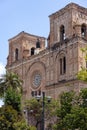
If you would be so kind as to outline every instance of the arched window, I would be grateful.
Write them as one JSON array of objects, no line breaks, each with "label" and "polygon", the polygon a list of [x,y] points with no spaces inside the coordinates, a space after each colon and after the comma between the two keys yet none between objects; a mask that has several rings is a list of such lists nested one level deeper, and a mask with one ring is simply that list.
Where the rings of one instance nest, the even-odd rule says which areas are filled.
[{"label": "arched window", "polygon": [[64,56],[65,57],[61,57],[60,60],[60,73],[61,75],[66,73],[66,57]]},{"label": "arched window", "polygon": [[15,50],[15,60],[18,60],[19,51],[17,47]]},{"label": "arched window", "polygon": [[82,24],[81,29],[81,35],[82,37],[86,37],[86,25],[84,24]]},{"label": "arched window", "polygon": [[63,24],[60,28],[60,41],[66,40],[65,39],[65,29]]},{"label": "arched window", "polygon": [[32,91],[31,93],[32,97],[39,96],[41,96],[41,90],[37,90],[39,91]]},{"label": "arched window", "polygon": [[35,53],[35,48],[33,46],[31,49],[31,55],[34,55]]},{"label": "arched window", "polygon": [[40,48],[40,43],[39,39],[37,39],[36,46],[36,48]]}]

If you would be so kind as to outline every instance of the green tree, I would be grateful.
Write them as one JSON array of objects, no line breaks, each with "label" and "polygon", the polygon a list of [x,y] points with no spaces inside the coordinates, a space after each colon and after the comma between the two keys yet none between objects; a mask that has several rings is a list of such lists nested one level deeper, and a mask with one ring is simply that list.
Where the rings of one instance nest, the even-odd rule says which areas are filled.
[{"label": "green tree", "polygon": [[16,109],[18,112],[21,106],[21,101],[22,87],[22,82],[19,78],[18,75],[12,72],[9,73],[8,71],[5,76],[4,74],[4,78],[3,76],[2,79],[0,83],[0,98],[1,96],[4,100],[5,105],[12,105],[14,109]]},{"label": "green tree", "polygon": [[65,125],[63,121],[67,114],[71,113],[72,106],[73,104],[72,105],[73,101],[73,98],[75,93],[72,91],[68,92],[63,92],[60,96],[60,106],[58,107],[56,112],[57,116],[57,121],[55,125],[54,124],[54,129],[59,130],[63,130],[65,127]]},{"label": "green tree", "polygon": [[57,110],[57,121],[55,125],[54,126],[54,130],[70,130],[68,129],[73,130],[77,129],[82,130],[86,130],[87,128],[87,88],[83,89],[82,89],[80,93],[78,93],[78,95],[74,92],[65,92],[61,95],[60,100],[60,105],[58,109]]},{"label": "green tree", "polygon": [[12,89],[9,88],[6,92],[5,95],[5,100],[4,98],[5,105],[11,105],[17,112],[21,112],[21,108],[22,110],[21,105],[21,93],[17,93],[17,92],[12,90]]},{"label": "green tree", "polygon": [[27,125],[25,120],[22,114],[21,113],[19,114],[15,109],[14,110],[12,106],[8,105],[1,107],[0,110],[0,130],[31,130],[29,126]]},{"label": "green tree", "polygon": [[68,92],[63,92],[60,96],[60,104],[61,104],[60,108],[61,108],[59,113],[60,117],[61,118],[65,117],[66,114],[71,112],[72,104],[73,99],[74,95],[74,92],[72,91]]},{"label": "green tree", "polygon": [[69,129],[73,130],[77,129],[82,130],[87,130],[87,109],[85,109],[79,106],[75,106],[73,107],[72,108],[71,113],[68,114],[64,117],[63,122],[64,125],[62,126],[67,130]]},{"label": "green tree", "polygon": [[78,79],[83,81],[87,82],[87,69],[85,68],[83,68],[78,72],[77,77]]},{"label": "green tree", "polygon": [[22,83],[18,76],[18,75],[15,74],[11,72],[12,73],[5,73],[7,74],[3,77],[4,78],[0,80],[1,81],[0,84],[0,97],[3,97],[4,99],[4,106],[1,107],[0,112],[0,129],[3,130],[28,130],[28,129],[30,130],[29,126],[27,126],[26,122],[22,113],[21,104],[22,87]]},{"label": "green tree", "polygon": [[79,95],[80,105],[82,107],[86,108],[87,106],[87,88],[83,88],[85,89],[81,89],[81,91]]},{"label": "green tree", "polygon": [[17,119],[17,111],[12,108],[12,106],[4,106],[0,108],[0,129],[3,130],[14,130],[13,126],[12,126],[15,121],[16,123]]},{"label": "green tree", "polygon": [[6,92],[9,88],[13,90],[14,91],[18,92],[18,93],[22,92],[22,80],[20,80],[18,75],[12,72],[7,72],[6,75],[4,75],[0,81],[0,97],[4,97],[4,96]]},{"label": "green tree", "polygon": [[[37,99],[33,98],[31,100],[27,100],[25,103],[25,108],[27,112],[29,118],[28,119],[28,123],[29,123],[37,128],[41,125],[42,119],[42,101],[41,99],[38,103]],[[56,114],[56,110],[58,106],[58,101],[52,100],[50,101],[52,102],[48,102],[46,98],[45,100],[45,107],[44,105],[45,109],[45,114],[44,112],[45,116],[44,114],[45,117],[44,118],[46,122],[49,122],[48,124],[48,128],[49,127],[49,123],[51,124],[50,128],[51,126],[52,128],[52,124],[55,122]],[[49,129],[51,130],[51,128]]]},{"label": "green tree", "polygon": [[[84,65],[84,67],[82,66],[81,70],[78,72],[77,77],[78,79],[83,81],[87,82],[87,69]],[[87,47],[81,49],[84,56],[85,61],[87,62]]]},{"label": "green tree", "polygon": [[27,125],[25,121],[26,120],[20,120],[22,121],[15,122],[14,125],[15,130],[36,130],[36,127]]}]

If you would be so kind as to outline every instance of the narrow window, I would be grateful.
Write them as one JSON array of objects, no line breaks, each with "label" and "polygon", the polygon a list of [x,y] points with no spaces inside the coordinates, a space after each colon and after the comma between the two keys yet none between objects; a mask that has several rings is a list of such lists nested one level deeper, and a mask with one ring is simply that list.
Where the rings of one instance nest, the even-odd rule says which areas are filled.
[{"label": "narrow window", "polygon": [[62,74],[62,57],[60,60],[60,74]]},{"label": "narrow window", "polygon": [[81,29],[81,35],[82,37],[86,37],[86,25],[84,24],[82,24]]},{"label": "narrow window", "polygon": [[60,57],[60,75],[67,73],[66,72],[66,57],[62,57],[61,59]]},{"label": "narrow window", "polygon": [[34,91],[34,96],[37,96],[37,91]]},{"label": "narrow window", "polygon": [[31,48],[31,55],[34,55],[35,51],[35,48]]},{"label": "narrow window", "polygon": [[60,41],[66,40],[65,39],[65,29],[63,25],[60,27]]},{"label": "narrow window", "polygon": [[32,97],[34,97],[40,95],[41,95],[41,91],[40,90],[38,91],[32,91],[31,93]]},{"label": "narrow window", "polygon": [[36,46],[36,48],[40,48],[40,43],[39,39],[37,39]]},{"label": "narrow window", "polygon": [[32,97],[34,97],[34,91],[31,92]]},{"label": "narrow window", "polygon": [[37,95],[37,91],[32,91],[31,93],[32,97],[38,96]]},{"label": "narrow window", "polygon": [[38,93],[38,95],[41,95],[41,90],[39,90]]},{"label": "narrow window", "polygon": [[66,59],[67,58],[63,57],[63,72],[66,73]]},{"label": "narrow window", "polygon": [[18,60],[18,52],[19,54],[17,47],[15,50],[15,60]]}]

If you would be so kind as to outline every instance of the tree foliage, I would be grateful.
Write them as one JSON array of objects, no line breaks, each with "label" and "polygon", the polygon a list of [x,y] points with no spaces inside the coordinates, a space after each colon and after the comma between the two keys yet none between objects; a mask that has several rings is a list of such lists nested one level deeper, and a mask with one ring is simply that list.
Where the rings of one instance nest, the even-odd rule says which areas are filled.
[{"label": "tree foliage", "polygon": [[12,126],[15,121],[16,123],[17,119],[17,111],[12,108],[12,106],[4,106],[0,108],[0,129],[3,130],[14,130],[13,126]]},{"label": "tree foliage", "polygon": [[[33,98],[34,99],[28,100],[25,102],[25,109],[27,112],[29,119],[28,118],[28,123],[33,124],[31,125],[36,126],[37,129],[40,124],[41,126],[42,118],[42,101],[41,99],[38,103],[37,99]],[[58,101],[51,100],[53,101],[49,102],[48,102],[46,98],[45,100],[45,104],[44,108],[45,108],[44,118],[46,122],[49,121],[52,125],[55,121],[56,113],[56,109],[58,106]]]},{"label": "tree foliage", "polygon": [[17,92],[20,93],[22,92],[22,80],[20,80],[18,75],[12,72],[7,72],[2,78],[0,81],[0,97],[4,97],[4,96],[6,92],[9,88],[12,89],[12,90]]},{"label": "tree foliage", "polygon": [[[83,81],[87,82],[87,67],[86,66],[82,66],[80,71],[78,72],[77,77],[78,79]],[[87,64],[87,47],[81,49],[84,56],[85,61]]]},{"label": "tree foliage", "polygon": [[16,92],[17,91],[13,91],[13,90],[9,88],[6,92],[5,94],[5,98],[4,96],[5,100],[4,98],[5,105],[11,105],[16,111],[21,112],[21,94]]},{"label": "tree foliage", "polygon": [[73,130],[77,129],[82,130],[87,130],[87,88],[83,89],[81,91],[78,95],[76,93],[71,91],[72,92],[65,92],[61,95],[60,100],[60,106],[57,110],[57,121],[55,125],[54,126],[54,130]]},{"label": "tree foliage", "polygon": [[1,107],[0,110],[0,130],[31,130],[29,126],[27,125],[23,116],[20,112],[20,115],[15,109],[14,110],[12,106],[8,105]]},{"label": "tree foliage", "polygon": [[11,105],[15,110],[20,111],[21,107],[21,101],[22,87],[22,82],[19,78],[18,75],[12,72],[9,73],[8,71],[5,76],[4,74],[4,78],[3,76],[2,79],[0,83],[0,97],[3,97],[4,101],[3,99],[5,105]]},{"label": "tree foliage", "polygon": [[21,98],[22,90],[22,86],[21,82],[22,83],[18,76],[19,75],[17,75],[12,72],[10,73],[6,73],[0,83],[0,97],[3,97],[4,99],[4,104],[0,109],[0,129],[3,130],[30,130],[29,126],[27,125],[23,115],[22,113],[21,104]]}]

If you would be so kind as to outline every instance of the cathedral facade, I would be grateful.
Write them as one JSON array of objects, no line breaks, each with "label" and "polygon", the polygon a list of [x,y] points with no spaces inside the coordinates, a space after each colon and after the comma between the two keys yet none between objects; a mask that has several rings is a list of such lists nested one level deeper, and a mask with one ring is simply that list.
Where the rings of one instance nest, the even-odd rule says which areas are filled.
[{"label": "cathedral facade", "polygon": [[[42,95],[40,94],[44,91],[48,97],[49,96],[50,96],[56,99],[63,91],[68,91],[73,90],[77,92],[82,88],[86,87],[87,85],[83,82],[78,80],[76,76],[77,74],[81,69],[81,67],[87,67],[87,64],[84,58],[84,56],[81,50],[81,48],[82,48],[86,47],[87,43],[87,9],[78,5],[74,3],[70,3],[60,10],[54,13],[49,16],[50,24],[50,31],[49,35],[47,39],[44,37],[34,35],[24,32],[19,33],[19,34],[12,38],[8,40],[9,44],[9,53],[8,55],[6,69],[13,72],[17,73],[23,81],[23,95],[24,99],[29,99],[33,96]],[[45,45],[46,39],[47,41],[47,48]]]}]

